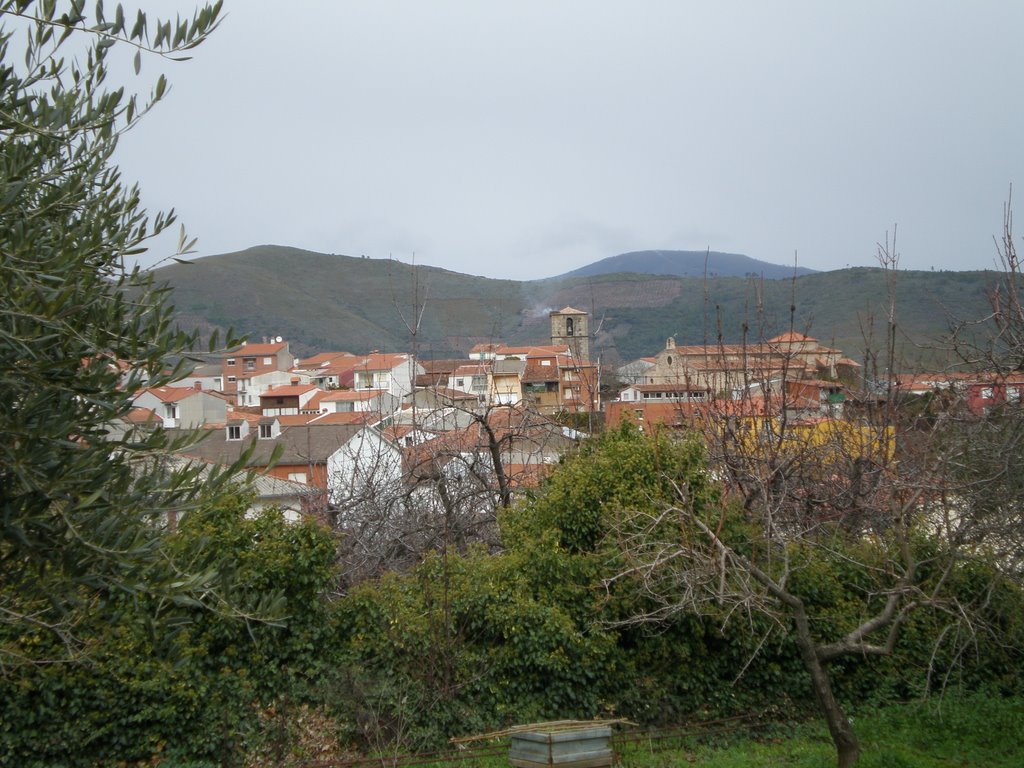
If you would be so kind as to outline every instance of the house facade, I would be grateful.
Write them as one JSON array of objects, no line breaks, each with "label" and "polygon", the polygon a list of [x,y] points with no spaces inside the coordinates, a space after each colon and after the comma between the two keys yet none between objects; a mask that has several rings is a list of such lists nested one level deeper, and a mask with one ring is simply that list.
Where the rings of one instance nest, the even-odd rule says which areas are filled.
[{"label": "house facade", "polygon": [[358,359],[352,368],[351,388],[357,391],[378,390],[387,392],[399,399],[403,398],[414,390],[414,384],[416,377],[426,371],[417,363],[412,355],[405,353],[372,353]]},{"label": "house facade", "polygon": [[[287,377],[287,372],[292,368],[294,363],[287,341],[275,341],[267,343],[244,344],[226,353],[222,359],[222,391],[228,394],[238,394],[253,390],[251,383],[254,378],[272,372],[281,372]],[[247,398],[247,402],[239,402],[240,405],[257,405],[258,401],[258,391],[254,397]]]},{"label": "house facade", "polygon": [[165,386],[141,390],[136,396],[133,402],[134,406],[151,410],[160,418],[164,427],[170,429],[193,429],[210,422],[224,421],[227,413],[227,403],[224,398],[202,389],[198,384],[192,387],[181,387]]}]

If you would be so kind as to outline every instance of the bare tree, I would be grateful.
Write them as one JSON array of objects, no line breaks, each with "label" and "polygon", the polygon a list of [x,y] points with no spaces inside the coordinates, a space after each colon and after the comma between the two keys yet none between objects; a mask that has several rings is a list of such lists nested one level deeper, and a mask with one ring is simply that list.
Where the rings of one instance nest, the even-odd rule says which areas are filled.
[{"label": "bare tree", "polygon": [[[945,588],[964,558],[982,553],[997,554],[1005,568],[1015,566],[1021,533],[1021,482],[1013,470],[1024,441],[1019,410],[1003,410],[998,422],[990,418],[965,422],[955,410],[926,419],[907,417],[894,397],[878,398],[869,390],[857,419],[830,415],[812,419],[798,417],[784,358],[762,370],[760,386],[742,386],[739,399],[708,406],[702,426],[708,447],[708,472],[724,484],[726,500],[714,514],[692,502],[687,485],[677,483],[674,503],[653,508],[620,511],[610,530],[625,565],[606,580],[609,590],[630,582],[648,596],[648,611],[627,621],[658,621],[679,612],[705,611],[730,616],[745,612],[768,616],[794,639],[820,710],[831,732],[840,768],[854,765],[860,754],[859,741],[833,690],[830,665],[838,659],[891,655],[907,617],[923,605],[944,610],[955,620],[971,622],[966,609]],[[1018,273],[1008,219],[1003,245],[1004,283],[993,295],[993,316],[980,326],[995,332],[987,344],[972,346],[990,366],[1017,368],[1024,351],[1024,317],[1017,302]],[[811,562],[841,564],[864,574],[859,619],[847,627],[825,627],[809,599],[803,572]],[[896,306],[891,297],[885,308],[886,367],[893,371],[892,347],[897,333]],[[898,259],[889,241],[879,247],[879,261],[894,280]],[[982,490],[999,479],[1000,498],[988,500]],[[782,387],[767,385],[778,372]],[[982,432],[990,437],[986,446],[977,444]]]},{"label": "bare tree", "polygon": [[493,550],[498,547],[497,511],[510,506],[518,489],[533,482],[571,443],[560,426],[525,406],[495,406],[437,408],[426,414],[408,415],[405,423],[394,417],[363,429],[346,447],[345,456],[332,472],[334,518],[337,529],[343,533],[342,558],[351,584],[390,570],[407,570],[430,552],[463,552],[475,544]]}]

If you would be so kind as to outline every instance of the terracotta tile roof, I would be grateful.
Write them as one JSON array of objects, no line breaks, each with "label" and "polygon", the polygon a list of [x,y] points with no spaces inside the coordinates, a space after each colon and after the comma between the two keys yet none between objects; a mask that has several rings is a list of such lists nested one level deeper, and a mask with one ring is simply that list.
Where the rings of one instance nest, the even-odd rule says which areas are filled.
[{"label": "terracotta tile roof", "polygon": [[162,419],[151,409],[139,407],[134,407],[124,417],[126,421],[136,424],[162,423]]},{"label": "terracotta tile roof", "polygon": [[552,472],[556,465],[538,462],[525,464],[506,463],[504,467],[510,488],[537,488],[543,479]]},{"label": "terracotta tile roof", "polygon": [[417,359],[418,364],[422,366],[427,374],[449,373],[459,366],[467,362],[463,359],[450,359],[428,360]]},{"label": "terracotta tile roof", "polygon": [[247,343],[230,351],[228,356],[246,356],[273,355],[284,349],[288,346],[288,342],[282,341],[283,342],[265,343]]},{"label": "terracotta tile roof", "polygon": [[768,340],[768,344],[805,342],[817,342],[817,339],[798,332],[786,332]]},{"label": "terracotta tile roof", "polygon": [[228,423],[235,422],[246,421],[251,424],[257,424],[262,417],[262,413],[249,410],[244,410],[237,408],[227,413],[227,419]]},{"label": "terracotta tile roof", "polygon": [[282,427],[298,426],[305,425],[317,418],[321,414],[315,413],[302,413],[298,414],[281,415],[270,418],[276,418]]},{"label": "terracotta tile roof", "polygon": [[168,403],[178,402],[191,396],[203,392],[192,387],[183,387],[161,386],[163,387],[149,388],[142,391],[148,393],[158,398],[161,402]]},{"label": "terracotta tile roof", "polygon": [[298,361],[295,369],[313,369],[327,367],[336,362],[342,362],[347,358],[358,359],[356,356],[348,352],[324,352]]},{"label": "terracotta tile roof", "polygon": [[260,399],[275,397],[293,397],[300,396],[319,389],[317,386],[312,384],[291,384],[289,385],[273,386],[265,391],[260,395]]},{"label": "terracotta tile roof", "polygon": [[381,436],[385,439],[391,442],[396,442],[414,431],[414,426],[407,424],[397,424],[385,427],[381,431]]},{"label": "terracotta tile roof", "polygon": [[460,366],[453,371],[449,378],[462,376],[485,375],[491,370],[491,361],[475,361]]},{"label": "terracotta tile roof", "polygon": [[559,368],[555,365],[542,365],[538,363],[528,362],[521,378],[523,383],[534,383],[552,381],[557,381],[559,378]]},{"label": "terracotta tile roof", "polygon": [[607,404],[606,415],[609,424],[616,424],[624,418],[639,420],[649,425],[664,424],[670,426],[698,425],[708,419],[713,420],[722,418],[763,416],[778,411],[778,402],[769,403],[762,397],[739,400],[712,400],[704,402],[656,402],[646,401],[634,402],[616,401]]},{"label": "terracotta tile roof", "polygon": [[398,366],[409,361],[411,356],[406,353],[372,353],[361,358],[357,357],[355,363],[352,367],[360,371],[369,370],[392,370]]}]

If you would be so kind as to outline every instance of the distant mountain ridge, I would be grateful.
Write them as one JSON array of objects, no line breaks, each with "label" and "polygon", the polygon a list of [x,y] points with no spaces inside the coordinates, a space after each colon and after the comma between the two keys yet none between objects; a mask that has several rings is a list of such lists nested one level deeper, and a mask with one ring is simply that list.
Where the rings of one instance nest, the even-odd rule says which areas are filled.
[{"label": "distant mountain ridge", "polygon": [[993,272],[938,272],[900,271],[892,275],[878,268],[856,268],[801,275],[793,280],[711,277],[684,277],[629,273],[560,277],[529,281],[499,280],[395,261],[325,254],[269,245],[162,267],[154,272],[156,282],[172,285],[177,318],[182,327],[208,332],[230,328],[254,337],[283,335],[297,356],[331,350],[413,352],[425,358],[464,357],[472,346],[482,342],[545,343],[550,339],[549,312],[570,305],[592,314],[592,354],[611,364],[657,353],[672,335],[679,344],[754,341],[793,329],[808,334],[860,361],[866,335],[882,333],[893,276],[901,340],[910,356],[920,357],[920,349],[936,349],[952,318],[975,319],[991,313],[987,295],[999,275]]},{"label": "distant mountain ridge", "polygon": [[711,251],[654,250],[644,250],[624,253],[597,261],[559,276],[561,278],[592,276],[619,273],[629,273],[686,277],[762,277],[766,279],[782,279],[817,273],[814,269],[780,265],[754,259],[745,255]]}]

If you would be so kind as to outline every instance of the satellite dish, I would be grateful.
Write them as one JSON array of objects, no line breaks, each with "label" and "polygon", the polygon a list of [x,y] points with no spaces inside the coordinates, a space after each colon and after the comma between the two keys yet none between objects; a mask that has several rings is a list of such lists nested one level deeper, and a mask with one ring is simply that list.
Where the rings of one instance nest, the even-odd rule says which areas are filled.
[{"label": "satellite dish", "polygon": [[277,336],[275,340],[277,343],[281,343],[283,340],[283,339],[280,335],[278,336]]}]

